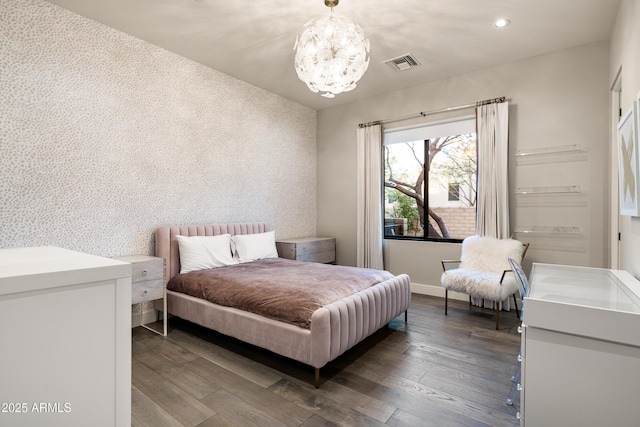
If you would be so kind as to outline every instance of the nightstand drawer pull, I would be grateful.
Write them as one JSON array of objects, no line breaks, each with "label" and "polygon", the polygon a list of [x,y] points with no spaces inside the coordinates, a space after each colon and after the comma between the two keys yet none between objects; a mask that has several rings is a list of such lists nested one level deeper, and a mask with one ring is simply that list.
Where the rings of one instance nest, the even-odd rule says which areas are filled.
[{"label": "nightstand drawer pull", "polygon": [[132,264],[132,281],[134,282],[142,280],[147,280],[162,279],[164,276],[164,261],[161,259],[152,262],[136,263]]},{"label": "nightstand drawer pull", "polygon": [[132,284],[132,305],[140,302],[163,298],[164,292],[163,280],[153,280],[138,282]]}]

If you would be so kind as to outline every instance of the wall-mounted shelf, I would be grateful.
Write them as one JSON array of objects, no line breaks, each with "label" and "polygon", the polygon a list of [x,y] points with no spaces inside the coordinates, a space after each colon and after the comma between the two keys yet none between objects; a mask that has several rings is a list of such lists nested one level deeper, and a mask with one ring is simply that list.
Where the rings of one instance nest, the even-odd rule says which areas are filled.
[{"label": "wall-mounted shelf", "polygon": [[518,157],[531,156],[548,154],[559,153],[571,153],[580,152],[584,151],[583,147],[579,144],[570,144],[572,145],[555,146],[547,147],[533,148],[520,150],[514,154]]},{"label": "wall-mounted shelf", "polygon": [[580,235],[580,228],[572,226],[517,226],[513,232],[523,234],[546,235],[555,235],[559,234],[566,235]]},{"label": "wall-mounted shelf", "polygon": [[528,195],[551,194],[565,194],[580,193],[580,187],[576,185],[569,186],[559,186],[537,187],[521,187],[516,190],[516,195]]},{"label": "wall-mounted shelf", "polygon": [[530,249],[537,250],[572,252],[586,252],[586,247],[585,240],[580,231],[580,227],[574,226],[516,226],[514,232],[519,240],[531,243]]},{"label": "wall-mounted shelf", "polygon": [[554,146],[520,149],[515,154],[517,164],[540,164],[562,162],[566,162],[586,160],[587,158],[587,149],[580,144],[569,144],[571,145]]},{"label": "wall-mounted shelf", "polygon": [[581,190],[580,186],[576,185],[568,185],[566,186],[527,187],[519,187],[515,192],[517,206],[526,207],[540,207],[563,206],[587,206],[587,197]]}]

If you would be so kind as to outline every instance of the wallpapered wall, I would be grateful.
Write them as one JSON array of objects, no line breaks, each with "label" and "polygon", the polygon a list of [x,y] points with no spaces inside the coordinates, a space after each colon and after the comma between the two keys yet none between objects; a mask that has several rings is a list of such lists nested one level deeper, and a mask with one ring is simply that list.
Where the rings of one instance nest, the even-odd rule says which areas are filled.
[{"label": "wallpapered wall", "polygon": [[153,230],[160,225],[265,220],[280,238],[314,235],[316,224],[316,120],[315,111],[40,0],[0,1],[0,247],[54,245],[104,256],[153,253]]}]

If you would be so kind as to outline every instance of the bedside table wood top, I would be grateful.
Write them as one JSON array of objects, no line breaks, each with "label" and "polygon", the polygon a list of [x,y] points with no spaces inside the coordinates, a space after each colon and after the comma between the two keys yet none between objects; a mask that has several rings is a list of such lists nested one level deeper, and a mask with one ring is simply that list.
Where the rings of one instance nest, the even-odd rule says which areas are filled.
[{"label": "bedside table wood top", "polygon": [[317,241],[331,240],[335,240],[335,238],[325,237],[302,237],[300,238],[282,239],[278,239],[277,242],[286,243],[303,243]]}]

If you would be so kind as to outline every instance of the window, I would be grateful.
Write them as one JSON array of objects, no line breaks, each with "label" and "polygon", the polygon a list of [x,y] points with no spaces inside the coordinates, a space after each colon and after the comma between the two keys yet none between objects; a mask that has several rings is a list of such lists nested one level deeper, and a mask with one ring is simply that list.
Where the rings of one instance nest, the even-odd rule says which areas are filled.
[{"label": "window", "polygon": [[460,184],[458,183],[449,183],[448,192],[448,201],[459,201],[460,199]]},{"label": "window", "polygon": [[463,119],[409,128],[385,130],[383,151],[384,175],[384,238],[459,241],[475,233],[476,216],[477,156],[475,118],[468,117]]}]

